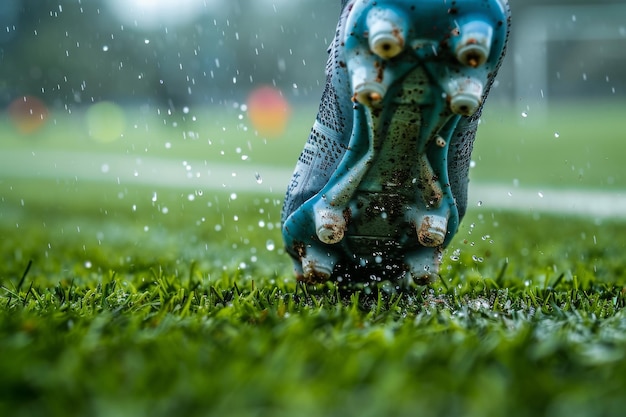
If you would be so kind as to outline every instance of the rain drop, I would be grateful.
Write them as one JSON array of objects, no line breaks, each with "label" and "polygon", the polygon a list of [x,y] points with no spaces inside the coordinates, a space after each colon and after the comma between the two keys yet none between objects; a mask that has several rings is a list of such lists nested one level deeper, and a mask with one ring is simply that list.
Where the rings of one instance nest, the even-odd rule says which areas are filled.
[{"label": "rain drop", "polygon": [[261,176],[257,171],[255,174],[255,179],[258,184],[262,184],[263,180]]},{"label": "rain drop", "polygon": [[275,249],[275,245],[274,241],[270,239],[271,240],[267,240],[266,245],[266,249],[269,251],[273,251]]}]

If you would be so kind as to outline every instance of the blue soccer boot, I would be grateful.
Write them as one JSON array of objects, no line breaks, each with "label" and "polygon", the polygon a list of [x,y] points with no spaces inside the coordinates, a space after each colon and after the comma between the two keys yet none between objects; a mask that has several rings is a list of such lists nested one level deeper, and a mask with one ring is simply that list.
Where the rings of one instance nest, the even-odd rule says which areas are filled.
[{"label": "blue soccer boot", "polygon": [[287,252],[293,258],[298,279],[308,282],[320,282],[330,279],[346,282],[391,281],[404,288],[412,281],[423,283],[437,278],[443,251],[455,234],[466,210],[469,163],[478,122],[483,105],[505,52],[509,28],[509,6],[506,0],[345,0],[326,68],[327,80],[318,114],[287,191],[282,214],[282,230]]}]

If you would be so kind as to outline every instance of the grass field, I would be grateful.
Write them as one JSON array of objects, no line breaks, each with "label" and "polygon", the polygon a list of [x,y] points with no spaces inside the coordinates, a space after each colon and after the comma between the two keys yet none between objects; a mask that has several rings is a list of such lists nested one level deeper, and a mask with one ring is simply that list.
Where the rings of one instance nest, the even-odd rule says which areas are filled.
[{"label": "grass field", "polygon": [[[141,157],[151,156],[184,160],[195,159],[232,164],[235,171],[240,166],[252,164],[292,169],[310,130],[316,111],[316,106],[295,106],[285,134],[277,138],[267,138],[257,135],[240,107],[179,109],[173,111],[158,106],[130,107],[124,110],[125,117],[123,135],[120,139],[104,142],[95,139],[85,116],[85,111],[78,110],[71,114],[53,112],[44,128],[28,136],[21,135],[6,118],[0,118],[0,150],[65,150],[120,154]],[[524,187],[549,186],[620,190],[626,188],[626,178],[621,157],[626,151],[626,133],[615,128],[625,102],[578,102],[551,106],[548,114],[537,114],[530,111],[524,116],[516,108],[488,101],[473,155],[476,165],[472,172],[472,179],[479,182],[515,183]],[[32,169],[24,165],[23,170]]]},{"label": "grass field", "polygon": [[[152,416],[188,415],[269,416],[454,416],[620,416],[626,405],[626,276],[623,259],[626,242],[626,222],[609,219],[572,218],[532,212],[503,212],[483,207],[472,207],[445,258],[442,281],[401,294],[386,286],[365,288],[353,294],[331,285],[308,287],[295,284],[279,235],[280,194],[235,194],[230,191],[105,184],[72,179],[19,179],[8,176],[0,179],[0,415]],[[590,123],[557,108],[546,124],[537,124],[512,112],[484,119],[472,173],[474,180],[508,183],[516,179],[524,185],[622,189],[626,186],[618,157],[624,142],[615,131],[615,107],[610,106]],[[230,124],[206,118],[190,138],[193,121],[161,122],[150,119],[123,139],[106,144],[89,141],[79,116],[61,117],[31,137],[21,137],[5,122],[1,149],[65,149],[186,158],[190,155],[227,162],[292,166],[305,138],[265,140],[244,129],[235,112]],[[288,135],[307,135],[307,114],[296,114]]]}]

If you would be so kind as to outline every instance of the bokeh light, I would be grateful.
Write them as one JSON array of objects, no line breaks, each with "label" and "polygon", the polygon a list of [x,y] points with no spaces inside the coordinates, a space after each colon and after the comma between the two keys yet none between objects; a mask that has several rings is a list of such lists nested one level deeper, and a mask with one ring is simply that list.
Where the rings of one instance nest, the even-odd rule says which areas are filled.
[{"label": "bokeh light", "polygon": [[90,106],[86,113],[86,122],[90,137],[97,141],[106,143],[114,141],[122,137],[126,127],[126,120],[124,112],[120,106],[110,101],[102,101]]},{"label": "bokeh light", "polygon": [[249,96],[247,102],[249,118],[254,128],[261,136],[269,138],[277,138],[284,134],[290,115],[290,107],[288,102],[283,96],[280,91],[275,88],[268,86],[261,86],[252,91]]},{"label": "bokeh light", "polygon": [[49,113],[45,104],[39,98],[32,96],[21,96],[10,103],[8,110],[9,116],[19,132],[23,134],[30,134],[35,132],[44,126],[47,120]]},{"label": "bokeh light", "polygon": [[154,29],[162,25],[171,26],[183,25],[194,19],[200,14],[217,11],[221,8],[226,7],[221,0],[179,0],[175,1],[167,0],[110,0],[107,4],[119,20],[134,27],[146,29]]}]

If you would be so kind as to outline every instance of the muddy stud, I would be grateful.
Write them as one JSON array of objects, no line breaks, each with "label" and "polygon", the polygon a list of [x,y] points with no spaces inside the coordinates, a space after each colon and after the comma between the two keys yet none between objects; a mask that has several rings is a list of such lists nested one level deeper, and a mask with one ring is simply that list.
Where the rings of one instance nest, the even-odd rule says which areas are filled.
[{"label": "muddy stud", "polygon": [[342,213],[334,210],[325,209],[315,210],[315,217],[316,233],[319,240],[324,243],[329,244],[335,244],[339,242],[343,239],[346,228],[346,222]]},{"label": "muddy stud", "polygon": [[304,258],[302,262],[303,280],[307,282],[314,283],[320,283],[329,280],[332,274],[333,270],[328,265],[324,265],[308,259]]},{"label": "muddy stud", "polygon": [[381,103],[383,99],[386,92],[386,88],[382,84],[374,82],[365,82],[355,87],[354,97],[357,102],[363,105],[368,107],[372,107],[377,105]]},{"label": "muddy stud", "polygon": [[475,113],[478,109],[482,102],[483,86],[481,82],[475,79],[467,77],[469,78],[458,78],[452,79],[448,82],[447,89],[449,96],[449,101],[450,109],[453,113],[465,116],[469,116]]},{"label": "muddy stud", "polygon": [[315,283],[324,282],[331,278],[337,260],[330,254],[319,250],[314,247],[307,248],[307,254],[301,258],[302,274],[302,280],[308,282]]},{"label": "muddy stud", "polygon": [[493,27],[484,21],[473,21],[465,24],[460,27],[458,36],[454,40],[454,52],[458,61],[463,64],[475,68],[481,66],[488,60],[491,48],[491,42],[493,35]]},{"label": "muddy stud", "polygon": [[447,231],[447,220],[445,217],[437,215],[427,215],[422,217],[421,223],[417,227],[418,240],[423,246],[430,247],[437,247],[443,245]]},{"label": "muddy stud", "polygon": [[391,59],[404,51],[407,21],[404,17],[391,9],[385,8],[386,9],[374,8],[369,12],[367,17],[368,39],[369,46],[372,52],[383,59]]}]

